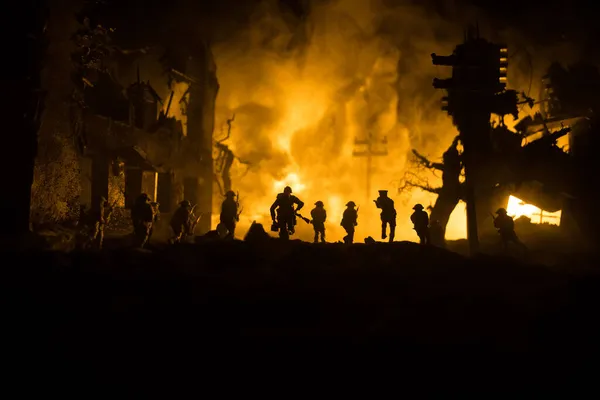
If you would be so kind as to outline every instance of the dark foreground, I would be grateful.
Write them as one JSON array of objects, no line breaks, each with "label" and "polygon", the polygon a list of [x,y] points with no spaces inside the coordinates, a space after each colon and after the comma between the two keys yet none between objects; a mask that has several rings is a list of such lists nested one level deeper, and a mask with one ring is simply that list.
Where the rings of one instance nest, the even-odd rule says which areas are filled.
[{"label": "dark foreground", "polygon": [[583,379],[597,364],[599,345],[600,272],[593,257],[572,257],[570,264],[550,267],[518,264],[515,260],[486,257],[470,259],[439,249],[425,249],[412,243],[343,246],[271,241],[253,245],[243,242],[187,245],[151,252],[125,250],[100,253],[33,253],[7,256],[2,279],[8,308],[3,326],[11,375],[37,384],[30,388],[72,388],[93,383],[96,390],[114,383],[146,387],[173,377],[200,379],[207,385],[212,379],[256,376],[281,382],[281,377],[303,380],[308,386],[316,374],[329,383],[340,379],[345,390],[354,379],[374,375],[407,381],[420,376],[439,383],[422,387],[421,391],[453,389],[454,385],[474,385],[501,380],[501,387],[513,382],[555,387]]}]

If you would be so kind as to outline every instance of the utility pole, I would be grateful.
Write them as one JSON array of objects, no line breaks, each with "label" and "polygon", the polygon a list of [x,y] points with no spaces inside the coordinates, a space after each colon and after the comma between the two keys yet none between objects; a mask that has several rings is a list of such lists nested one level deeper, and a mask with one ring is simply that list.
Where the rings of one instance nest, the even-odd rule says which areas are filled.
[{"label": "utility pole", "polygon": [[492,145],[490,135],[490,119],[492,113],[502,116],[509,114],[518,119],[517,94],[514,90],[506,90],[507,56],[507,48],[503,45],[491,43],[479,37],[478,29],[470,27],[465,36],[465,42],[456,47],[452,55],[446,56],[431,55],[433,64],[443,66],[452,66],[452,78],[446,79],[434,78],[433,88],[448,90],[448,95],[442,98],[443,103],[442,110],[448,112],[459,131],[463,149],[463,160],[465,168],[467,223],[467,232],[471,254],[477,253],[479,249],[477,211],[476,201],[479,194],[486,196],[493,186],[494,182],[488,182],[487,171],[491,167]]},{"label": "utility pole", "polygon": [[[355,146],[366,146],[365,151],[359,151],[355,150],[353,153],[353,157],[366,157],[367,164],[366,173],[366,203],[368,203],[371,195],[372,164],[373,158],[374,157],[388,156],[387,143],[387,136],[377,142],[370,131],[369,132],[366,139],[361,140],[356,137],[354,142]],[[376,150],[375,147],[377,144],[385,146],[384,150]]]}]

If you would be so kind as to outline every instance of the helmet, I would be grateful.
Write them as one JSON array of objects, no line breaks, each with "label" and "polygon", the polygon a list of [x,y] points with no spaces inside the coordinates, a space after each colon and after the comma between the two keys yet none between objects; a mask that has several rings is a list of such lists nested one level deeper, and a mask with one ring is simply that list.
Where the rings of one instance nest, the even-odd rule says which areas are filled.
[{"label": "helmet", "polygon": [[413,210],[422,210],[424,209],[423,205],[419,204],[416,204],[413,208]]},{"label": "helmet", "polygon": [[149,200],[150,199],[148,195],[149,194],[143,193],[139,196],[139,199]]},{"label": "helmet", "polygon": [[285,187],[283,192],[286,194],[291,194],[292,192],[292,190],[290,186],[287,186]]},{"label": "helmet", "polygon": [[496,212],[496,214],[500,215],[507,214],[507,210],[504,208],[499,208]]},{"label": "helmet", "polygon": [[106,202],[108,201],[106,197],[105,196],[101,196],[100,201],[102,203]]},{"label": "helmet", "polygon": [[348,207],[353,207],[357,205],[353,202],[353,201],[349,201],[346,205]]},{"label": "helmet", "polygon": [[387,195],[388,191],[389,190],[380,190],[378,191],[380,195]]},{"label": "helmet", "polygon": [[230,190],[225,193],[225,197],[235,197],[235,193],[231,190]]},{"label": "helmet", "polygon": [[183,201],[179,203],[180,206],[185,207],[191,207],[191,203],[187,200],[183,200]]},{"label": "helmet", "polygon": [[318,201],[314,204],[317,206],[322,206],[325,204],[321,201]]}]

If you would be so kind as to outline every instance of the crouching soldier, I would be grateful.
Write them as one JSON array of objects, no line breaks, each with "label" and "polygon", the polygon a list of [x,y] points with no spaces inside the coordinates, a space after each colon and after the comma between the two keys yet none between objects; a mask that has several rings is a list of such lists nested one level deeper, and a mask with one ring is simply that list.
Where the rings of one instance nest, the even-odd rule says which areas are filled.
[{"label": "crouching soldier", "polygon": [[136,240],[136,247],[144,248],[148,241],[154,220],[155,216],[151,205],[149,201],[149,196],[144,193],[138,197],[131,211],[131,216],[134,229],[134,233]]},{"label": "crouching soldier", "polygon": [[347,234],[343,239],[346,244],[352,244],[354,239],[355,228],[357,225],[357,220],[358,216],[356,208],[355,210],[356,205],[352,200],[346,204],[347,208],[343,214],[342,220],[340,225],[344,228]]},{"label": "crouching soldier", "polygon": [[512,217],[507,214],[507,210],[503,208],[500,208],[496,211],[497,217],[494,218],[494,227],[497,229],[500,236],[504,252],[508,251],[508,243],[512,242],[513,243],[520,247],[524,253],[527,249],[524,243],[521,242],[516,233],[514,229],[514,221]]},{"label": "crouching soldier", "polygon": [[429,221],[429,217],[426,211],[424,211],[424,207],[420,204],[416,204],[413,208],[414,212],[411,216],[411,221],[415,227],[413,229],[415,230],[420,240],[420,244],[430,244]]},{"label": "crouching soldier", "polygon": [[173,238],[170,241],[172,244],[179,243],[191,229],[192,218],[191,205],[190,201],[184,200],[179,204],[179,208],[175,211],[171,219],[170,224],[174,234]]},{"label": "crouching soldier", "polygon": [[312,223],[315,234],[314,235],[314,243],[319,243],[319,237],[320,235],[320,240],[323,244],[325,241],[325,223],[327,216],[325,208],[324,210],[324,205],[322,201],[318,201],[314,204],[316,206],[311,212]]}]

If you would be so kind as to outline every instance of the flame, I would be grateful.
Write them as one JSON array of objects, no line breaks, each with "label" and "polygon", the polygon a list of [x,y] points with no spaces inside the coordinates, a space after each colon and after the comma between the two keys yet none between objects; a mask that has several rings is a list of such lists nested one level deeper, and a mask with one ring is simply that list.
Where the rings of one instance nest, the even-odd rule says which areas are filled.
[{"label": "flame", "polygon": [[546,223],[553,225],[560,225],[560,222],[562,213],[560,210],[554,213],[546,212],[535,206],[534,205],[526,204],[521,200],[511,195],[506,208],[508,214],[516,219],[522,216],[525,216],[531,219],[531,222],[535,224]]},{"label": "flame", "polygon": [[[369,236],[379,240],[381,233],[380,212],[373,203],[379,189],[386,189],[395,201],[397,212],[396,240],[418,240],[409,217],[415,203],[432,204],[437,196],[417,189],[404,198],[397,194],[398,182],[406,170],[412,147],[425,154],[440,157],[457,133],[449,117],[439,109],[440,93],[431,88],[431,79],[441,72],[431,65],[430,51],[451,52],[455,44],[453,39],[462,35],[462,26],[454,27],[440,21],[423,7],[406,4],[390,9],[381,2],[341,0],[324,4],[315,4],[306,23],[290,24],[289,18],[280,14],[274,3],[264,2],[257,9],[250,26],[227,42],[213,45],[220,90],[217,99],[216,132],[235,114],[231,137],[226,143],[239,158],[251,163],[251,168],[235,163],[230,172],[235,191],[239,191],[244,211],[240,218],[237,236],[242,237],[252,221],[270,223],[269,207],[287,184],[306,205],[302,213],[306,216],[316,200],[323,201],[328,214],[327,241],[339,241],[346,234],[339,225],[346,202],[353,201],[359,206],[359,219],[355,239],[360,241]],[[354,139],[364,140],[370,132],[381,143],[386,137],[388,155],[372,157],[371,192],[366,194],[367,162],[365,157],[353,157],[353,151],[364,151],[365,147],[355,147]],[[461,202],[452,214],[447,229],[447,237],[452,240],[466,237],[466,208]],[[299,221],[295,238],[311,241],[313,236],[312,227]],[[400,29],[389,35],[380,35],[378,23],[385,20],[385,29]],[[440,42],[437,28],[441,23],[448,34],[448,42]],[[440,177],[433,177],[428,183],[434,187],[441,185]]]},{"label": "flame", "polygon": [[174,94],[167,116],[172,117],[182,122],[183,135],[187,136],[187,119],[185,101],[190,97],[187,93],[189,86],[189,84],[185,82],[179,82],[173,81],[166,98],[163,103],[162,111],[166,113],[169,102],[169,98],[171,94],[171,90]]}]

